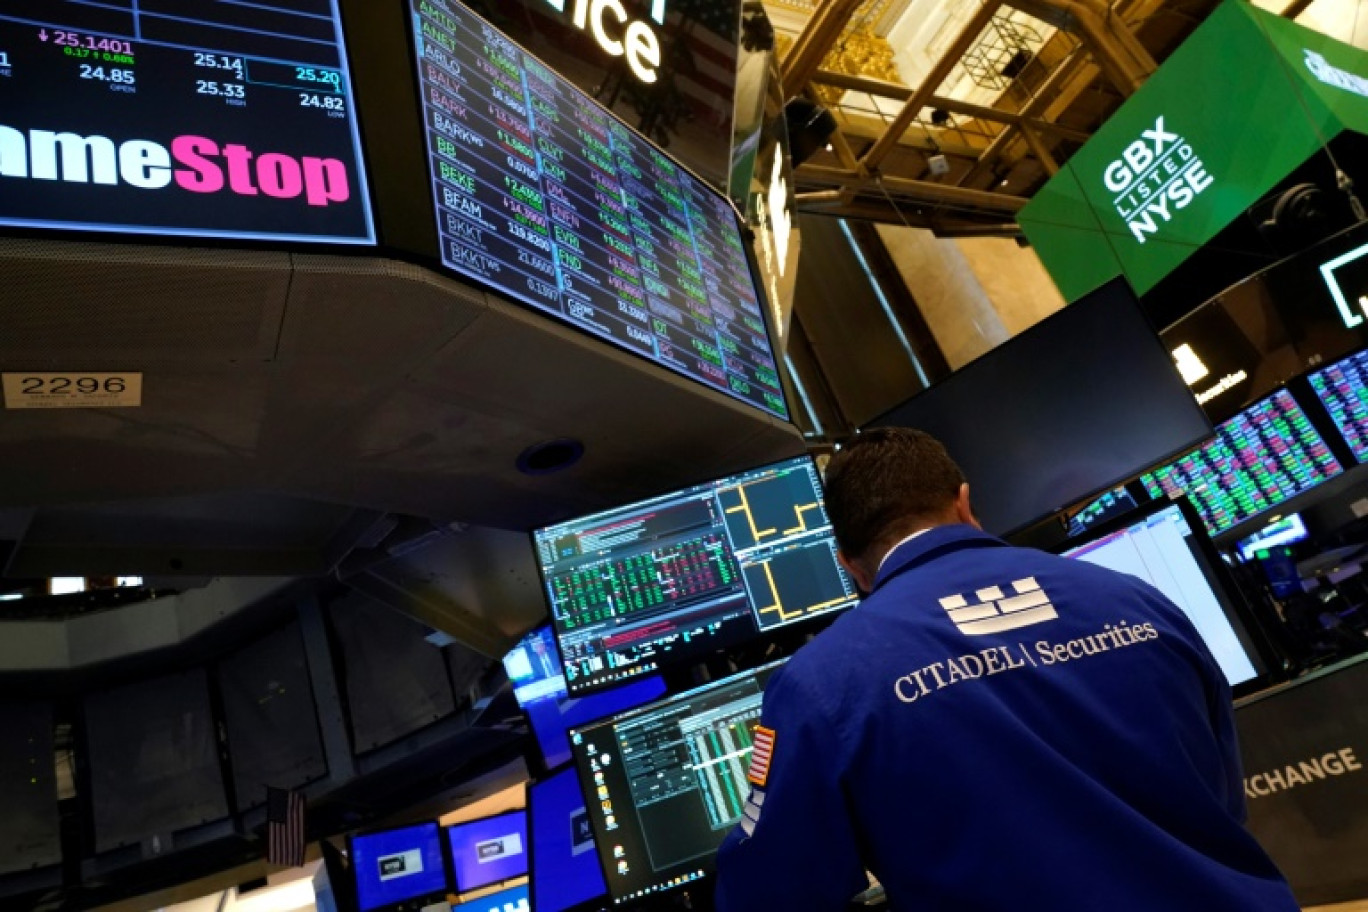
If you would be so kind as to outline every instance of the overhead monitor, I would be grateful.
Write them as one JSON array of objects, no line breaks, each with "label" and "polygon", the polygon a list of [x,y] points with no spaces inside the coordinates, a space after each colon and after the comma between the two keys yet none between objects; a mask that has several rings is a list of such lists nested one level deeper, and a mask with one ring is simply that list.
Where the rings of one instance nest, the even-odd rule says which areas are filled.
[{"label": "overhead monitor", "polygon": [[571,694],[654,671],[669,663],[683,662],[784,626],[848,608],[857,601],[857,589],[837,563],[835,542],[822,500],[820,475],[811,457],[803,456],[536,531],[535,547],[551,609],[551,617],[565,665],[567,686]]},{"label": "overhead monitor", "polygon": [[459,3],[442,0],[412,0],[413,26],[443,265],[517,301],[785,420],[788,416],[773,350],[734,209],[730,203],[579,90]]},{"label": "overhead monitor", "polygon": [[1133,496],[1122,486],[1103,494],[1086,506],[1072,517],[1069,522],[1069,536],[1078,535],[1104,521],[1126,513],[1138,506]]},{"label": "overhead monitor", "polygon": [[19,228],[95,231],[188,237],[345,244],[371,244],[375,239],[337,0],[244,3],[186,0],[174,3],[26,3],[0,2],[0,225]]},{"label": "overhead monitor", "polygon": [[1190,447],[1211,434],[1211,426],[1128,286],[1119,278],[1104,285],[870,423],[870,427],[900,426],[921,429],[940,439],[967,475],[977,516],[987,530],[1005,535],[1090,497]]},{"label": "overhead monitor", "polygon": [[520,706],[526,708],[529,704],[541,701],[562,699],[566,694],[564,677],[553,634],[548,626],[542,626],[527,634],[503,659],[505,670],[513,687],[515,697]]},{"label": "overhead monitor", "polygon": [[447,831],[457,892],[463,893],[525,875],[527,871],[527,821],[525,811],[519,810],[450,826]]},{"label": "overhead monitor", "polygon": [[360,912],[379,910],[390,912],[417,910],[444,897],[448,888],[448,876],[442,848],[440,828],[436,821],[351,836],[349,842],[349,850]]},{"label": "overhead monitor", "polygon": [[539,912],[565,912],[595,907],[595,900],[606,900],[606,888],[589,819],[587,804],[574,767],[567,768],[527,787],[529,827],[530,883],[533,907]]},{"label": "overhead monitor", "polygon": [[1258,532],[1239,542],[1238,547],[1242,559],[1247,561],[1253,559],[1258,551],[1303,541],[1308,537],[1308,531],[1300,515],[1294,513],[1273,522]]},{"label": "overhead monitor", "polygon": [[1213,440],[1164,467],[1142,476],[1141,482],[1153,498],[1189,496],[1213,536],[1257,516],[1343,472],[1342,467],[1290,392],[1280,389],[1219,426]]},{"label": "overhead monitor", "polygon": [[1273,667],[1243,614],[1240,597],[1214,548],[1197,522],[1196,514],[1184,503],[1161,500],[1067,543],[1063,555],[1138,577],[1154,586],[1188,616],[1231,684],[1239,693],[1254,687]]},{"label": "overhead monitor", "polygon": [[1368,462],[1368,350],[1353,355],[1309,375],[1309,382],[1330,415],[1335,425],[1360,464]]},{"label": "overhead monitor", "polygon": [[599,799],[589,803],[590,818],[609,893],[615,902],[637,900],[696,882],[713,872],[716,851],[727,834],[740,821],[750,788],[747,778],[755,728],[760,719],[763,689],[779,662],[698,688],[572,733],[576,768],[583,793]]},{"label": "overhead monitor", "polygon": [[460,902],[456,907],[464,912],[530,912],[529,888],[526,884]]},{"label": "overhead monitor", "polygon": [[553,769],[568,762],[571,758],[569,729],[639,706],[663,696],[666,691],[665,681],[658,675],[653,674],[634,678],[617,686],[574,697],[567,697],[563,690],[560,699],[534,701],[523,706],[547,769]]}]

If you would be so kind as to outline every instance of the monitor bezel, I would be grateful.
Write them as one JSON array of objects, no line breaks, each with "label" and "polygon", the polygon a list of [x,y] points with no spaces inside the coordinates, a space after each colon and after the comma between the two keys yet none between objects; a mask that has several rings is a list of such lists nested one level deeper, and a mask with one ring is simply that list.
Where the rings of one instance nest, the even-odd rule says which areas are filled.
[{"label": "monitor bezel", "polygon": [[[1051,551],[1058,555],[1116,533],[1171,507],[1178,507],[1200,551],[1219,587],[1218,598],[1236,616],[1232,621],[1238,623],[1256,654],[1250,658],[1256,672],[1256,677],[1231,687],[1233,697],[1240,698],[1261,691],[1286,679],[1284,660],[1251,604],[1244,590],[1239,587],[1222,558],[1198,512],[1186,496],[1174,498],[1155,498],[1126,513],[1087,529],[1082,535],[1068,537]],[[1235,629],[1238,640],[1241,629]]]},{"label": "monitor bezel", "polygon": [[[502,883],[508,883],[521,877],[528,876],[528,872],[479,884],[467,886],[461,883],[457,871],[455,850],[451,843],[451,831],[461,828],[507,817],[522,816],[524,823],[523,833],[528,834],[528,823],[527,806],[520,808],[514,808],[442,826],[444,849],[450,860],[450,881],[455,893],[459,896],[465,893]],[[527,864],[528,871],[530,871],[530,857],[527,851],[531,836],[525,835],[523,851]]]},{"label": "monitor bezel", "polygon": [[[1065,307],[1048,316],[1002,344],[998,345],[963,365],[952,373],[864,423],[859,430],[867,430],[884,427],[908,427],[891,420],[895,413],[947,384],[954,382],[967,370],[1004,356],[1003,352],[1011,342],[1047,331],[1051,321],[1065,317],[1069,308],[1088,298],[1106,293],[1118,286],[1134,303],[1137,315],[1150,330],[1154,347],[1169,363],[1173,359],[1165,347],[1158,329],[1126,279],[1118,276],[1100,284]],[[1070,495],[1069,499],[1008,529],[995,530],[993,534],[1005,538],[1068,510],[1071,505],[1090,502],[1101,494],[1149,471],[1147,467],[1136,467],[1129,472],[1079,495]],[[1206,434],[1155,459],[1149,466],[1162,466],[1203,444],[1215,435],[1215,427],[1210,418],[1189,391],[1192,410],[1208,428]],[[1174,367],[1175,378],[1182,382]]]},{"label": "monitor bezel", "polygon": [[[564,646],[555,625],[554,609],[545,565],[541,561],[537,535],[548,529],[582,521],[614,511],[637,506],[669,497],[690,489],[719,483],[737,476],[769,469],[805,459],[817,475],[819,490],[822,486],[822,471],[811,451],[799,455],[732,472],[726,475],[702,480],[630,502],[532,529],[528,534],[539,579],[540,591],[547,608],[547,619],[564,670],[566,666]],[[714,646],[686,653],[684,658],[662,661],[639,678],[659,675],[668,681],[672,670],[699,664],[715,654],[766,639],[778,639],[796,631],[805,631],[833,621],[859,604],[860,597],[857,591],[856,600],[845,608],[826,612],[762,630],[755,622],[755,610],[748,593],[746,597],[752,630],[748,636],[726,639]],[[572,699],[607,690],[631,681],[605,681],[573,688],[568,673],[566,679],[567,697]],[[822,489],[823,508],[825,511],[825,493]]]},{"label": "monitor bezel", "polygon": [[[536,860],[537,856],[536,841],[533,837],[533,823],[536,788],[559,776],[568,776],[588,808],[588,800],[584,795],[577,768],[574,762],[572,751],[570,760],[562,764],[554,770],[535,780],[530,780],[526,783],[524,800],[528,823],[528,875],[529,898],[532,910],[542,909],[537,896]],[[562,909],[557,912],[606,912],[611,899],[604,880],[605,892]],[[602,862],[598,855],[597,838],[595,834],[594,856],[601,878],[603,877]],[[588,815],[592,832],[592,815]]]},{"label": "monitor bezel", "polygon": [[[347,835],[347,853],[351,866],[350,874],[357,893],[357,909],[361,912],[391,912],[395,910],[407,910],[409,905],[421,898],[430,900],[434,893],[423,893],[391,903],[367,907],[362,905],[354,845],[356,840],[426,826],[435,826],[444,868],[444,887],[440,898],[445,899],[454,891],[454,872],[448,844],[439,820],[431,819],[390,826],[365,829]],[[413,905],[414,910],[422,909],[422,905]]]}]

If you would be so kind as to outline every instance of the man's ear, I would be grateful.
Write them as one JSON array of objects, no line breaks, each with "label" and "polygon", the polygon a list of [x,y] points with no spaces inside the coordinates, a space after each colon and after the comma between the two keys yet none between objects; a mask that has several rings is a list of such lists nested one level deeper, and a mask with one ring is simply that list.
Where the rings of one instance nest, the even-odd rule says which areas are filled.
[{"label": "man's ear", "polygon": [[867,594],[872,591],[874,580],[859,563],[848,559],[844,552],[837,550],[837,558],[839,563],[853,579],[861,592]]},{"label": "man's ear", "polygon": [[958,522],[970,525],[982,531],[982,527],[973,512],[970,499],[970,489],[967,482],[960,486],[955,502],[955,512]]}]

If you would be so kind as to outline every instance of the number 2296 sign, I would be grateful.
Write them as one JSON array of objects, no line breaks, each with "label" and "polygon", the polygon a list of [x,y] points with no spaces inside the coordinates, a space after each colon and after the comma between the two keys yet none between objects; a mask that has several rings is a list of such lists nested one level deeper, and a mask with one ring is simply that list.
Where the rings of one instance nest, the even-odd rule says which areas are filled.
[{"label": "number 2296 sign", "polygon": [[141,405],[142,374],[135,372],[103,373],[51,372],[17,373],[0,374],[3,381],[4,404],[7,409],[28,409],[134,407]]}]

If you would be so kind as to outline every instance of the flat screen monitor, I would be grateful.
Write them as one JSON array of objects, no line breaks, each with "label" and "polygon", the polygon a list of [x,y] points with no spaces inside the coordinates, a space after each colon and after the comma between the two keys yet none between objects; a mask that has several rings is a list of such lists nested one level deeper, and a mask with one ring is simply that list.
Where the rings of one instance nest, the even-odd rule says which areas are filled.
[{"label": "flat screen monitor", "polygon": [[1241,612],[1239,596],[1214,548],[1200,527],[1195,514],[1187,504],[1163,500],[1096,529],[1082,539],[1071,540],[1062,552],[1066,556],[1135,576],[1153,585],[1188,616],[1234,689],[1241,693],[1255,686],[1272,668]]},{"label": "flat screen monitor", "polygon": [[1069,522],[1069,536],[1076,536],[1104,521],[1129,512],[1138,506],[1133,496],[1122,486],[1105,493],[1090,503],[1072,517]]},{"label": "flat screen monitor", "polygon": [[575,697],[566,697],[562,691],[562,698],[557,700],[542,700],[527,704],[524,708],[547,769],[553,769],[566,763],[571,759],[571,748],[568,733],[569,729],[630,709],[659,698],[666,693],[666,684],[658,674],[635,678],[618,686]]},{"label": "flat screen monitor", "polygon": [[899,426],[922,429],[941,440],[967,475],[977,516],[987,530],[1005,535],[1113,486],[1209,437],[1211,426],[1125,281],[1117,278],[873,421],[869,427]]},{"label": "flat screen monitor", "polygon": [[447,831],[457,891],[463,893],[525,875],[527,871],[527,819],[523,809],[450,826]]},{"label": "flat screen monitor", "polygon": [[563,670],[550,626],[542,626],[527,634],[514,649],[505,655],[503,663],[519,706],[526,708],[529,704],[541,701],[562,699],[566,694]]},{"label": "flat screen monitor", "polygon": [[11,227],[340,244],[373,243],[374,233],[337,0],[298,0],[282,4],[182,0],[176,3],[11,3],[0,3],[0,225]]},{"label": "flat screen monitor", "polygon": [[550,614],[564,662],[568,690],[573,694],[654,671],[667,663],[688,661],[712,650],[754,638],[760,633],[848,608],[857,601],[857,589],[837,563],[835,542],[822,500],[820,475],[811,457],[803,456],[536,531],[535,548],[550,604]]},{"label": "flat screen monitor", "polygon": [[1342,467],[1293,396],[1287,390],[1279,390],[1218,426],[1214,439],[1163,468],[1142,476],[1142,484],[1153,498],[1189,496],[1213,536],[1257,516],[1343,472]]},{"label": "flat screen monitor", "polygon": [[755,727],[759,723],[764,686],[780,663],[775,663],[704,686],[571,733],[582,793],[598,798],[589,804],[590,819],[610,896],[617,902],[635,900],[690,884],[712,874],[717,848],[741,818],[750,789],[747,777]]},{"label": "flat screen monitor", "polygon": [[734,210],[729,202],[594,101],[459,3],[442,0],[414,0],[411,9],[443,265],[507,296],[778,417],[788,417],[772,346]]},{"label": "flat screen monitor", "polygon": [[1303,541],[1308,537],[1308,531],[1299,514],[1295,513],[1275,521],[1253,535],[1239,542],[1238,549],[1243,560],[1247,561],[1253,559],[1258,551]]},{"label": "flat screen monitor", "polygon": [[1359,464],[1368,462],[1368,352],[1360,352],[1309,375],[1308,380]]},{"label": "flat screen monitor", "polygon": [[440,826],[434,821],[414,825],[352,836],[349,850],[360,912],[376,910],[415,910],[446,896],[449,879],[442,849]]},{"label": "flat screen monitor", "polygon": [[459,903],[456,907],[465,912],[531,912],[529,887],[524,884]]},{"label": "flat screen monitor", "polygon": [[593,900],[606,899],[606,887],[595,845],[586,802],[574,767],[567,768],[528,786],[527,797],[529,824],[530,883],[533,907],[539,912],[565,912],[594,906]]}]

